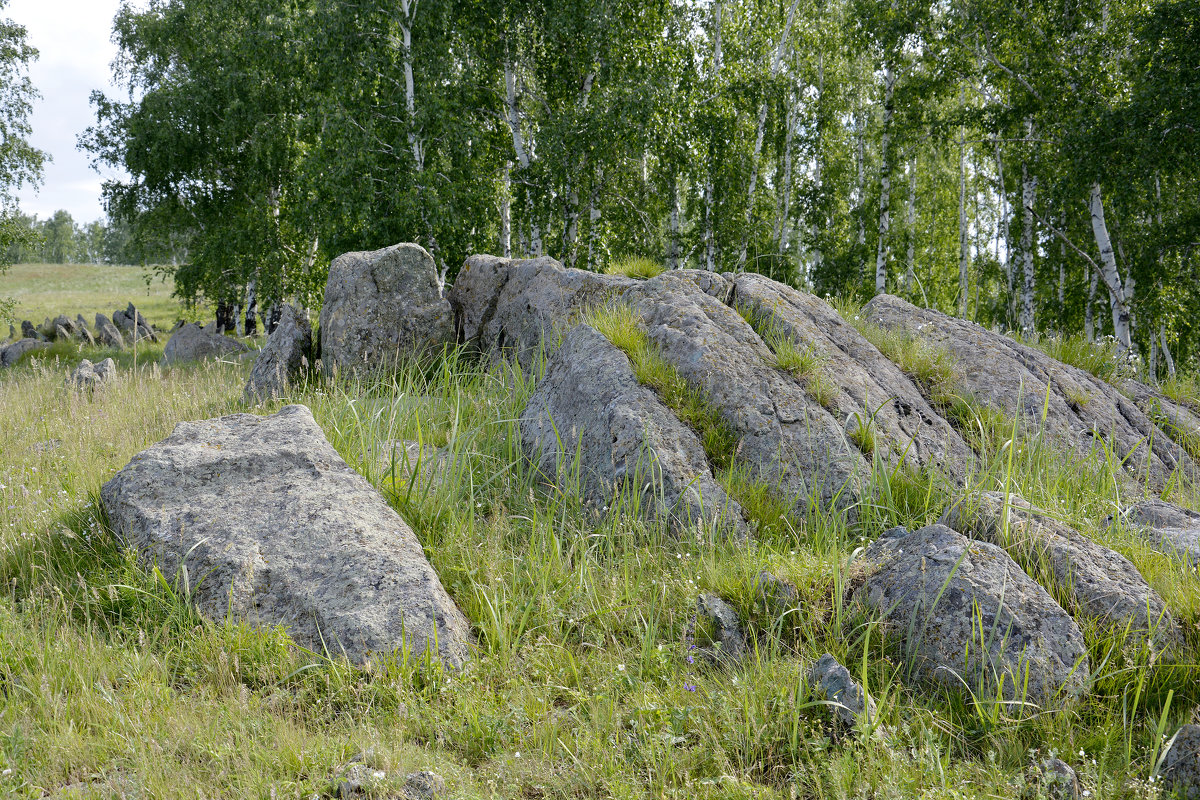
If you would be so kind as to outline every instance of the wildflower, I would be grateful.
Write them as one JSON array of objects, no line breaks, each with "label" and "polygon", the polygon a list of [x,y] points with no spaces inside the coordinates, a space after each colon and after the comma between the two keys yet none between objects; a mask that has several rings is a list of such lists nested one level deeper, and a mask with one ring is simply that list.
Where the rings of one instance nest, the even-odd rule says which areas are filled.
[{"label": "wildflower", "polygon": [[687,663],[692,664],[694,664],[694,658],[690,653],[686,658]]},{"label": "wildflower", "polygon": [[621,663],[623,664],[618,664],[617,668],[619,672],[624,672],[626,668],[625,664]]},{"label": "wildflower", "polygon": [[693,692],[697,691],[697,687],[694,685],[685,683],[684,688],[686,691]]}]

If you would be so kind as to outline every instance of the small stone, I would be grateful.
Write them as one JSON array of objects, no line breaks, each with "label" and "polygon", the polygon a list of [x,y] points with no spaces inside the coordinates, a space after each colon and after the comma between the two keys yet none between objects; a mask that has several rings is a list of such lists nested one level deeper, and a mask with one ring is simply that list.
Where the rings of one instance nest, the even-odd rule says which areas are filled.
[{"label": "small stone", "polygon": [[404,797],[408,800],[433,800],[445,794],[446,790],[446,783],[440,775],[430,771],[422,771],[407,774],[402,792]]},{"label": "small stone", "polygon": [[830,709],[836,719],[850,727],[855,727],[861,720],[869,724],[877,718],[877,711],[875,703],[866,693],[860,684],[853,679],[848,670],[829,653],[825,653],[817,662],[809,673],[809,681],[826,700],[831,704]]},{"label": "small stone", "polygon": [[84,358],[66,380],[66,386],[71,389],[82,391],[92,392],[115,379],[117,375],[116,365],[112,358],[106,358],[97,365]]},{"label": "small stone", "polygon": [[763,572],[758,576],[757,587],[757,594],[760,600],[766,608],[777,615],[781,615],[793,610],[798,606],[800,597],[798,589],[792,582],[768,572]]},{"label": "small stone", "polygon": [[1165,788],[1188,800],[1197,800],[1200,796],[1200,725],[1194,724],[1183,725],[1167,744],[1160,771]]},{"label": "small stone", "polygon": [[123,350],[125,346],[124,338],[118,328],[106,317],[98,312],[95,317],[95,334],[96,338],[102,345],[120,350]]},{"label": "small stone", "polygon": [[1078,800],[1081,795],[1080,784],[1076,773],[1072,767],[1064,761],[1056,757],[1052,757],[1042,761],[1038,764],[1034,780],[1036,791],[1036,797],[1052,800]]},{"label": "small stone", "polygon": [[736,611],[717,595],[712,593],[702,593],[697,600],[697,617],[706,619],[712,625],[712,645],[708,647],[699,647],[698,652],[714,662],[736,663],[746,656],[750,649]]},{"label": "small stone", "polygon": [[342,798],[349,798],[365,794],[370,791],[373,787],[386,779],[386,773],[361,763],[353,763],[340,770],[341,774],[337,781],[337,797]]}]

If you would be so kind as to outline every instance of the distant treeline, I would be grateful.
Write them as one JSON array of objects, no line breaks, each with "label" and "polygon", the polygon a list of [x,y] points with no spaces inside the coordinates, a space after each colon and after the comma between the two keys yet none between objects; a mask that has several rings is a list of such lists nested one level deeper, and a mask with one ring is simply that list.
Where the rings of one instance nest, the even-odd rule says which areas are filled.
[{"label": "distant treeline", "polygon": [[68,211],[60,209],[46,220],[19,212],[9,219],[14,230],[4,254],[5,263],[69,263],[110,264],[177,263],[186,257],[186,247],[168,237],[158,241],[134,240],[126,222],[98,220],[86,223],[77,223]]}]

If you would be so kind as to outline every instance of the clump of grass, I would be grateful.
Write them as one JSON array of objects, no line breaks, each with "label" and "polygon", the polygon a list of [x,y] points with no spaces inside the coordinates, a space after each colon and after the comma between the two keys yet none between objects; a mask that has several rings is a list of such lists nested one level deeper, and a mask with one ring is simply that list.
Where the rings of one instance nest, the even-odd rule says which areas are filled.
[{"label": "clump of grass", "polygon": [[600,331],[614,345],[629,357],[638,381],[654,390],[665,405],[698,434],[707,456],[717,469],[725,469],[731,465],[738,438],[737,434],[701,392],[688,384],[673,366],[663,358],[657,347],[650,341],[631,307],[626,304],[612,304],[594,309],[585,315],[585,322]]},{"label": "clump of grass", "polygon": [[1134,370],[1130,362],[1112,337],[1103,337],[1092,342],[1081,334],[1067,336],[1053,335],[1021,339],[1024,343],[1038,348],[1057,361],[1077,367],[1107,382],[1112,382],[1122,378],[1134,377]]},{"label": "clump of grass", "polygon": [[753,477],[746,465],[736,465],[720,471],[717,478],[730,496],[736,499],[759,537],[793,542],[804,524],[795,517],[792,506],[766,483]]},{"label": "clump of grass", "polygon": [[612,275],[621,275],[627,277],[639,279],[647,279],[655,277],[665,271],[665,263],[641,256],[625,256],[615,260],[606,267],[605,272]]},{"label": "clump of grass", "polygon": [[1188,374],[1186,375],[1178,375],[1170,377],[1161,383],[1159,388],[1163,395],[1177,403],[1189,406],[1195,409],[1200,409],[1200,374]]},{"label": "clump of grass", "polygon": [[815,347],[809,344],[801,344],[766,315],[740,304],[735,307],[738,312],[759,335],[773,353],[776,367],[790,374],[801,383],[807,395],[828,410],[834,410],[839,389],[824,369],[829,359]]}]

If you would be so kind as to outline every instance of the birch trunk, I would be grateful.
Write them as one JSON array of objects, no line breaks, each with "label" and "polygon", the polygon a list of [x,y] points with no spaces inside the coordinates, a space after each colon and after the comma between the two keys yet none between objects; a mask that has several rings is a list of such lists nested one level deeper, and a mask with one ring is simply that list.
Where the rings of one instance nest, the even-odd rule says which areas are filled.
[{"label": "birch trunk", "polygon": [[[515,153],[519,167],[523,172],[528,170],[531,161],[522,130],[517,91],[517,77],[515,67],[511,59],[506,59],[504,65],[506,96],[506,119],[509,125]],[[526,192],[526,204],[529,217],[530,235],[528,254],[536,258],[542,254],[542,241],[541,230],[534,216],[532,197]]]},{"label": "birch trunk", "polygon": [[1166,335],[1165,325],[1160,325],[1159,332],[1163,357],[1166,365],[1169,378],[1176,378],[1176,366],[1169,347]]},{"label": "birch trunk", "polygon": [[1115,338],[1123,349],[1128,351],[1132,345],[1130,334],[1130,316],[1129,303],[1131,299],[1131,288],[1122,282],[1106,221],[1100,184],[1097,182],[1092,185],[1089,201],[1089,208],[1093,233],[1100,255],[1100,276],[1109,290],[1110,304]]},{"label": "birch trunk", "polygon": [[673,173],[671,180],[671,208],[669,216],[669,242],[667,258],[668,269],[675,270],[680,268],[679,250],[680,246],[679,239],[681,210],[679,188],[677,175]]},{"label": "birch trunk", "polygon": [[915,239],[917,176],[916,164],[915,159],[909,166],[909,188],[906,212],[906,230],[907,238],[906,261],[906,272],[904,282],[904,291],[908,291],[915,279]]},{"label": "birch trunk", "polygon": [[603,179],[598,175],[590,197],[589,203],[588,260],[588,268],[597,269],[597,254],[599,247],[600,222],[602,213],[598,204]]},{"label": "birch trunk", "polygon": [[499,245],[502,256],[510,259],[512,254],[511,241],[511,162],[505,162],[503,177],[503,187],[500,200],[500,238]]},{"label": "birch trunk", "polygon": [[[716,262],[714,187],[714,176],[713,149],[710,145],[708,171],[704,192],[705,209],[704,216],[705,270],[715,272]],[[710,78],[714,84],[722,68],[722,22],[723,2],[714,2],[713,7],[713,58]]]},{"label": "birch trunk", "polygon": [[960,189],[959,196],[959,217],[958,221],[959,229],[959,292],[960,296],[959,307],[960,317],[966,319],[968,310],[969,290],[969,267],[970,261],[966,206],[966,151],[965,132],[960,129],[959,152]]},{"label": "birch trunk", "polygon": [[1084,327],[1085,338],[1090,342],[1095,340],[1094,304],[1098,281],[1098,272],[1088,267],[1086,267],[1089,287],[1085,306]]},{"label": "birch trunk", "polygon": [[815,202],[811,221],[812,255],[812,272],[817,272],[823,267],[823,253],[822,240],[824,204],[821,200],[823,188],[823,144],[824,126],[821,105],[823,100],[824,76],[823,53],[818,51],[817,62],[818,73],[816,118],[814,127],[815,139],[815,152],[813,158],[813,181]]},{"label": "birch trunk", "polygon": [[1034,262],[1034,225],[1033,208],[1036,201],[1037,185],[1037,177],[1030,174],[1027,163],[1022,161],[1022,188],[1023,222],[1021,241],[1023,271],[1022,277],[1020,330],[1027,335],[1033,332],[1035,323],[1034,316],[1035,277]]},{"label": "birch trunk", "polygon": [[865,124],[861,111],[855,114],[855,128],[856,144],[855,155],[856,171],[855,194],[855,206],[857,214],[857,234],[856,243],[860,248],[865,246],[865,155],[864,130]]},{"label": "birch trunk", "polygon": [[875,285],[876,295],[886,292],[888,258],[890,254],[888,240],[890,219],[891,168],[889,158],[889,148],[892,122],[894,111],[893,100],[896,77],[890,64],[885,66],[885,91],[883,125],[881,137],[880,164],[880,207],[878,237],[875,270]]}]

